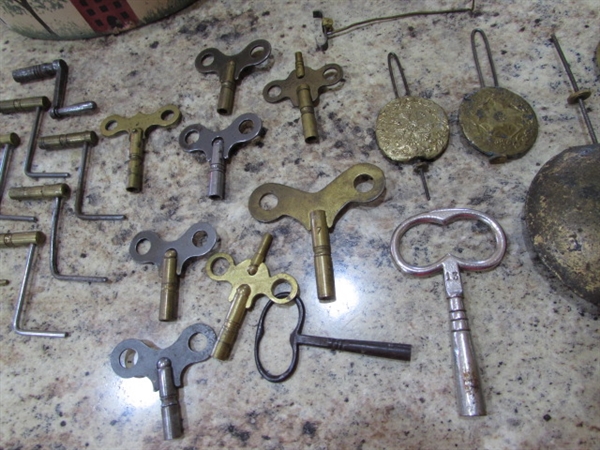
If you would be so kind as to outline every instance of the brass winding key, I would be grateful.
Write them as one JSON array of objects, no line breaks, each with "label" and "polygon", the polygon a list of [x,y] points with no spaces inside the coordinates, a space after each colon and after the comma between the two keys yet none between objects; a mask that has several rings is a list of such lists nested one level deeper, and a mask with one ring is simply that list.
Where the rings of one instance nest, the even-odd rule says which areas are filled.
[{"label": "brass winding key", "polygon": [[[246,310],[251,308],[256,298],[260,296],[265,296],[275,303],[284,304],[294,299],[298,294],[298,283],[291,275],[283,273],[271,277],[269,270],[264,261],[273,237],[269,234],[265,234],[258,250],[252,259],[247,259],[236,265],[229,254],[221,253],[214,254],[207,262],[206,268],[209,278],[218,281],[227,281],[233,286],[229,298],[231,305],[225,321],[220,331],[212,353],[213,357],[220,360],[227,360],[230,354],[245,316]],[[289,292],[284,298],[279,298],[274,290],[284,284],[289,285]],[[215,273],[214,267],[218,260],[224,260],[228,266],[224,273]]]},{"label": "brass winding key", "polygon": [[[336,217],[345,206],[350,203],[366,203],[375,200],[383,193],[385,186],[385,177],[382,170],[372,164],[362,163],[354,166],[344,172],[319,192],[313,193],[304,192],[281,184],[269,183],[258,187],[251,195],[249,201],[249,209],[252,216],[260,222],[270,222],[276,220],[285,215],[297,219],[311,234],[313,247],[318,299],[323,300],[335,300],[335,291],[333,265],[329,235],[329,230],[333,225]],[[269,196],[274,196],[277,200],[277,205],[269,209],[263,200]],[[370,184],[370,190],[363,189]]]},{"label": "brass winding key", "polygon": [[190,125],[181,132],[179,139],[180,146],[188,153],[197,152],[202,152],[205,156],[210,165],[209,176],[209,187],[208,194],[211,199],[223,199],[225,192],[225,160],[229,159],[231,151],[237,145],[248,142],[258,136],[262,129],[262,120],[255,114],[248,113],[240,116],[226,129],[214,132],[199,124]]},{"label": "brass winding key", "polygon": [[[176,319],[178,298],[179,282],[178,277],[181,273],[184,264],[188,259],[205,255],[214,248],[218,239],[216,231],[209,223],[200,222],[193,225],[176,241],[164,241],[153,231],[142,231],[133,238],[129,250],[131,256],[136,262],[144,264],[151,263],[159,267],[162,273],[159,321],[171,321]],[[146,252],[142,252],[141,245],[145,241],[151,246]]]},{"label": "brass winding key", "polygon": [[287,98],[291,101],[294,106],[300,109],[305,142],[313,143],[318,141],[318,132],[314,106],[322,90],[339,82],[343,76],[343,69],[338,64],[328,64],[317,70],[304,65],[303,57],[301,52],[295,52],[295,70],[291,72],[286,80],[276,80],[267,84],[263,90],[263,98],[270,103],[279,102]]},{"label": "brass winding key", "polygon": [[170,127],[178,124],[181,118],[181,113],[178,107],[174,105],[168,105],[151,114],[145,114],[141,112],[130,118],[117,115],[112,115],[104,119],[100,127],[102,135],[107,137],[111,137],[123,132],[129,133],[130,139],[130,147],[128,171],[128,177],[126,190],[133,193],[138,193],[142,191],[143,181],[143,168],[144,148],[146,139],[150,131],[157,127]]},{"label": "brass winding key", "polygon": [[271,46],[268,41],[260,39],[252,42],[243,50],[238,54],[227,56],[215,48],[210,48],[203,51],[198,55],[195,61],[195,66],[198,72],[203,73],[218,73],[220,78],[221,87],[218,101],[217,110],[218,114],[231,114],[233,106],[236,86],[236,82],[240,77],[242,71],[249,67],[258,65],[265,61],[269,56],[271,52]]}]

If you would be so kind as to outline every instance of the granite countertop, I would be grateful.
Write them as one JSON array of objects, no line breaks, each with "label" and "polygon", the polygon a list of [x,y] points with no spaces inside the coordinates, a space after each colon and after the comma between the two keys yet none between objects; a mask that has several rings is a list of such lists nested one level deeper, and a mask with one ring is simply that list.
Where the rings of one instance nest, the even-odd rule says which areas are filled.
[{"label": "granite countertop", "polygon": [[[524,202],[530,183],[542,164],[564,148],[591,142],[579,109],[565,102],[572,89],[549,36],[556,32],[580,86],[594,92],[586,104],[593,124],[599,125],[599,71],[592,58],[599,39],[597,1],[478,2],[477,13],[414,17],[365,27],[334,39],[325,54],[316,50],[312,10],[320,9],[339,26],[369,17],[435,7],[440,2],[365,2],[255,1],[201,1],[162,21],[118,35],[78,41],[43,41],[28,39],[1,25],[0,100],[52,94],[53,81],[20,85],[12,80],[11,70],[60,58],[70,65],[67,104],[93,99],[100,107],[95,114],[58,121],[43,117],[41,135],[96,130],[106,116],[150,113],[167,104],[179,105],[184,119],[176,127],[151,131],[146,145],[143,192],[126,193],[128,137],[101,138],[90,157],[83,211],[126,214],[127,221],[82,221],[73,216],[73,197],[65,203],[59,230],[59,269],[65,273],[108,276],[109,283],[76,283],[56,280],[49,272],[49,242],[37,251],[23,323],[26,328],[69,331],[67,339],[21,337],[10,326],[27,253],[25,248],[0,250],[0,278],[11,282],[0,290],[0,449],[165,448],[521,448],[593,449],[600,440],[600,340],[598,308],[569,292],[529,249],[524,219]],[[165,240],[175,240],[197,221],[208,221],[221,237],[217,250],[231,255],[236,263],[251,257],[265,232],[275,236],[266,261],[272,274],[286,272],[297,278],[307,312],[304,332],[315,335],[413,344],[410,363],[302,346],[297,371],[286,383],[272,384],[259,376],[253,358],[254,336],[265,298],[259,298],[248,313],[229,361],[208,360],[188,368],[179,392],[185,435],[179,442],[163,442],[159,398],[148,379],[121,379],[112,371],[108,356],[116,345],[127,338],[143,339],[161,348],[171,345],[186,327],[200,321],[219,331],[227,313],[230,284],[212,281],[205,272],[206,256],[187,262],[181,279],[178,321],[167,323],[157,321],[160,284],[158,267],[134,263],[127,250],[133,237],[142,230],[153,230]],[[421,279],[402,274],[393,264],[389,249],[392,233],[402,221],[420,212],[449,207],[473,208],[492,215],[505,229],[509,247],[501,264],[493,271],[463,273],[465,297],[488,416],[468,419],[457,414],[449,340],[448,310],[441,275]],[[253,219],[246,205],[256,187],[272,181],[315,193],[356,163],[371,163],[385,171],[386,193],[373,204],[350,206],[338,218],[330,236],[338,299],[331,303],[317,301],[310,233],[288,216],[266,225]],[[540,125],[536,144],[523,158],[495,166],[461,139],[456,115],[463,96],[479,88],[469,42],[470,31],[478,26],[487,32],[501,85],[523,96],[535,109]],[[391,50],[400,56],[413,94],[433,99],[450,118],[450,146],[426,173],[433,199],[425,201],[419,179],[410,166],[390,163],[378,149],[374,131],[378,111],[393,98],[385,57]],[[264,121],[265,135],[238,149],[227,164],[226,199],[217,201],[207,198],[208,166],[203,158],[183,152],[177,137],[187,125],[200,123],[212,130],[222,129],[246,111],[257,114]],[[298,111],[288,101],[271,105],[262,99],[262,88],[273,79],[285,79],[294,68],[294,53],[301,50],[306,64],[315,69],[332,62],[344,69],[344,82],[322,94],[316,110],[320,142],[304,144]],[[256,39],[268,39],[273,47],[270,59],[239,82],[232,116],[217,115],[218,76],[197,73],[193,60],[204,48],[215,47],[231,55]],[[452,249],[480,257],[491,249],[490,235],[461,222],[444,231],[430,226],[410,238],[407,253],[433,258]],[[33,113],[3,115],[0,133],[16,132],[24,142],[13,153],[6,188],[62,181],[28,179],[22,169]],[[272,370],[283,369],[289,356],[287,333],[295,323],[294,308],[280,308],[270,322],[264,350]],[[1,213],[36,215],[38,223],[0,221],[0,232],[39,230],[50,236],[51,201],[14,202],[4,192]],[[67,171],[74,191],[81,151],[37,151],[33,165],[37,171]]]}]

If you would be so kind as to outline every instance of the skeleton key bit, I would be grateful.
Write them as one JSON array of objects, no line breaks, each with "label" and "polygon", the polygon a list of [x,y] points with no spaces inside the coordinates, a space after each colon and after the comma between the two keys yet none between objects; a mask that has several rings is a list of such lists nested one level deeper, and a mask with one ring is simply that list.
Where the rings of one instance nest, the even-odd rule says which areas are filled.
[{"label": "skeleton key bit", "polygon": [[[190,227],[177,241],[168,242],[164,241],[153,231],[142,231],[133,238],[129,248],[130,254],[135,261],[143,264],[152,263],[159,267],[162,273],[160,306],[159,307],[159,321],[171,321],[177,318],[177,309],[179,282],[178,277],[181,273],[184,263],[192,257],[205,256],[216,244],[218,238],[215,229],[209,224],[202,221]],[[150,249],[142,254],[139,247],[144,240],[150,244]]]},{"label": "skeleton key bit", "polygon": [[[457,390],[457,399],[460,416],[486,416],[485,407],[479,372],[471,337],[470,329],[463,300],[463,288],[460,275],[460,269],[471,271],[491,270],[500,263],[506,250],[506,237],[500,225],[492,218],[480,212],[469,209],[441,209],[411,217],[400,225],[394,232],[391,243],[391,252],[394,263],[401,271],[418,276],[427,276],[443,271],[446,294],[449,304],[454,372]],[[432,223],[444,226],[457,220],[477,220],[483,222],[491,229],[495,237],[496,247],[492,255],[485,260],[478,261],[468,260],[449,254],[426,266],[416,266],[405,261],[400,252],[400,241],[407,231],[413,227],[425,223]]]},{"label": "skeleton key bit", "polygon": [[[218,253],[212,256],[207,263],[206,268],[209,277],[217,281],[227,281],[233,286],[229,298],[231,305],[224,323],[221,329],[212,353],[213,357],[223,361],[228,359],[236,339],[247,309],[251,308],[256,298],[263,295],[268,297],[271,301],[282,304],[292,300],[298,295],[298,285],[296,280],[290,275],[283,273],[271,277],[269,270],[264,261],[272,239],[271,234],[266,234],[263,238],[259,249],[252,259],[245,260],[236,266],[231,256],[224,253]],[[283,299],[276,296],[274,290],[283,283],[289,285],[289,292]],[[228,266],[224,273],[218,274],[214,272],[214,266],[217,260],[225,260]]]},{"label": "skeleton key bit", "polygon": [[[215,331],[207,325],[198,323],[185,329],[175,343],[164,349],[155,349],[136,339],[128,339],[117,345],[111,353],[110,360],[113,371],[122,378],[129,378],[134,377],[141,378],[145,377],[149,378],[153,385],[154,391],[160,391],[163,434],[165,441],[181,437],[183,433],[177,389],[183,385],[182,375],[184,370],[190,365],[207,360],[216,339]],[[198,334],[202,334],[206,339],[206,344],[202,350],[198,351],[192,348],[190,344],[193,337]]]},{"label": "skeleton key bit", "polygon": [[343,70],[338,64],[328,64],[317,70],[312,69],[304,65],[302,52],[295,52],[296,69],[291,72],[286,80],[278,80],[268,83],[263,90],[263,98],[270,103],[275,103],[288,98],[294,106],[300,109],[305,142],[310,144],[318,141],[318,131],[314,108],[314,104],[317,100],[322,89],[337,83],[343,78]]},{"label": "skeleton key bit", "polygon": [[181,113],[178,107],[174,105],[168,105],[151,114],[139,113],[132,117],[128,118],[117,115],[111,115],[104,120],[101,125],[101,134],[107,137],[111,137],[122,132],[127,132],[130,137],[130,147],[128,171],[128,177],[126,190],[133,193],[137,193],[141,192],[143,183],[143,167],[144,149],[146,138],[150,131],[156,127],[169,127],[177,124],[181,118]]},{"label": "skeleton key bit", "polygon": [[268,58],[271,52],[271,46],[269,42],[265,40],[256,40],[249,44],[246,48],[236,55],[229,56],[225,55],[215,48],[206,49],[199,54],[195,61],[196,70],[201,73],[218,73],[220,78],[221,86],[217,108],[218,114],[230,114],[233,107],[236,86],[236,82],[239,78],[243,70],[249,67],[261,64]]},{"label": "skeleton key bit", "polygon": [[[248,113],[240,116],[225,130],[214,132],[205,128],[200,124],[191,125],[185,128],[180,135],[179,140],[180,145],[187,153],[198,152],[203,152],[210,165],[209,176],[209,187],[208,194],[211,199],[223,199],[225,187],[225,160],[229,158],[231,150],[238,144],[249,142],[261,133],[262,127],[262,120],[254,114]],[[194,137],[198,138],[193,142],[189,141]]]},{"label": "skeleton key bit", "polygon": [[[329,230],[333,225],[336,217],[346,205],[353,202],[360,203],[366,203],[375,200],[383,193],[385,186],[385,178],[383,172],[376,166],[366,163],[362,163],[354,166],[344,172],[319,192],[309,193],[282,185],[273,183],[264,184],[256,189],[251,195],[249,201],[249,209],[252,216],[261,222],[271,222],[285,215],[297,219],[311,234],[313,247],[318,297],[321,300],[333,300],[335,296],[334,274],[329,235]],[[274,196],[277,200],[277,205],[268,210],[261,201],[268,196]],[[368,184],[372,184],[371,188],[366,191],[358,188]]]}]

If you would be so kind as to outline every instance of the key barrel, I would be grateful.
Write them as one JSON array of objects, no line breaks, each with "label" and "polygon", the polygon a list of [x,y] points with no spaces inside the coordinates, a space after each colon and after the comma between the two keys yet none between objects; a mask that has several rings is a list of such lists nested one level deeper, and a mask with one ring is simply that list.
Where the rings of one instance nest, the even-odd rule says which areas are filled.
[{"label": "key barrel", "polygon": [[220,331],[214,348],[211,356],[222,361],[228,359],[229,357],[246,313],[246,304],[250,294],[251,290],[248,285],[242,285],[237,290],[227,315],[227,317]]},{"label": "key barrel", "polygon": [[161,403],[161,411],[163,427],[163,436],[165,440],[177,439],[183,435],[182,423],[180,407],[177,389],[174,383],[172,364],[169,359],[162,357],[157,363],[159,392]]}]

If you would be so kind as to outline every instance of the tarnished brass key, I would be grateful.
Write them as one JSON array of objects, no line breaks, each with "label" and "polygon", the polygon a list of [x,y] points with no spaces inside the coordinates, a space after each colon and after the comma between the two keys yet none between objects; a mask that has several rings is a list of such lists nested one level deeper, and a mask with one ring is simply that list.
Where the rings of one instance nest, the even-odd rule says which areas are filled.
[{"label": "tarnished brass key", "polygon": [[39,147],[46,150],[58,150],[82,147],[82,152],[78,180],[74,210],[77,217],[84,220],[125,220],[125,215],[89,214],[85,214],[82,210],[85,187],[85,177],[88,159],[89,149],[98,143],[98,137],[95,132],[91,131],[80,132],[49,136],[44,136],[39,139]]},{"label": "tarnished brass key", "polygon": [[263,90],[263,98],[270,103],[279,102],[287,98],[291,101],[294,106],[300,109],[305,142],[312,143],[318,141],[318,134],[317,123],[314,110],[314,104],[317,100],[323,88],[336,84],[343,78],[343,70],[338,64],[328,64],[317,70],[305,66],[301,52],[295,52],[296,69],[291,72],[286,80],[276,80],[267,84]]},{"label": "tarnished brass key", "polygon": [[[382,170],[372,164],[362,163],[354,166],[344,172],[319,192],[313,193],[304,192],[284,185],[272,183],[265,184],[257,188],[251,195],[249,201],[249,209],[252,216],[262,222],[271,222],[285,215],[298,220],[311,233],[313,248],[318,297],[321,300],[333,300],[335,296],[334,274],[329,235],[329,230],[333,225],[336,217],[345,206],[350,203],[365,203],[373,201],[383,193],[385,186],[385,178]],[[274,196],[277,200],[277,205],[270,209],[261,201],[267,196]],[[367,190],[362,190],[369,184],[373,185]]]},{"label": "tarnished brass key", "polygon": [[[136,262],[144,264],[150,263],[158,266],[162,273],[159,321],[171,321],[176,319],[178,298],[179,282],[178,277],[181,273],[183,265],[188,259],[205,255],[214,248],[218,240],[217,233],[211,225],[205,222],[200,222],[190,227],[180,238],[173,242],[163,241],[154,231],[142,231],[133,238],[129,248],[130,254]],[[142,254],[141,247],[142,242],[147,242],[151,247]]]},{"label": "tarnished brass key", "polygon": [[4,101],[0,101],[0,113],[7,114],[35,111],[36,114],[34,120],[30,134],[29,139],[26,156],[24,163],[24,174],[29,177],[34,179],[43,178],[66,178],[71,175],[68,173],[32,172],[32,167],[41,120],[42,114],[50,108],[51,104],[50,100],[46,97],[32,97],[28,98],[16,99]]},{"label": "tarnished brass key", "polygon": [[[188,366],[208,359],[216,338],[214,330],[205,324],[198,323],[185,329],[175,343],[164,349],[158,349],[148,346],[145,342],[135,339],[127,339],[116,346],[109,357],[114,373],[123,378],[140,378],[147,377],[152,383],[154,391],[159,391],[161,402],[161,411],[163,427],[163,436],[165,440],[177,439],[183,435],[182,419],[177,389],[183,386],[183,372]],[[192,345],[192,339],[199,334],[203,335],[205,344],[200,350]]]},{"label": "tarnished brass key", "polygon": [[[20,139],[18,135],[14,133],[8,133],[10,134],[0,135],[0,144],[3,148],[3,153],[0,162],[0,202],[3,195],[6,181],[11,154],[13,149],[19,145]],[[30,216],[8,215],[0,214],[0,220],[23,221],[35,222],[37,220],[34,216]]]},{"label": "tarnished brass key", "polygon": [[[293,300],[298,294],[298,285],[296,280],[290,275],[283,273],[271,277],[269,270],[264,261],[273,237],[269,234],[265,234],[258,250],[252,259],[247,259],[236,265],[230,255],[223,253],[214,254],[207,262],[206,269],[209,277],[217,281],[227,281],[233,286],[229,298],[231,305],[225,321],[219,333],[217,341],[212,352],[213,357],[220,360],[227,360],[230,354],[245,316],[246,310],[252,307],[255,299],[260,296],[267,296],[271,301],[282,304]],[[223,260],[229,265],[223,274],[215,274],[215,265],[218,260]],[[277,297],[275,289],[285,284],[289,286],[288,293],[284,298]]]},{"label": "tarnished brass key", "polygon": [[111,137],[123,132],[128,133],[130,138],[130,146],[127,187],[127,191],[134,193],[141,192],[143,184],[143,168],[144,148],[146,139],[150,131],[157,127],[168,127],[176,125],[181,120],[181,113],[178,107],[174,105],[168,105],[151,114],[139,113],[132,117],[128,118],[117,115],[112,115],[106,118],[100,126],[102,135],[107,137]]},{"label": "tarnished brass key", "polygon": [[[199,124],[190,125],[181,132],[179,139],[180,146],[188,153],[197,152],[203,152],[210,165],[209,175],[210,174],[208,195],[212,199],[223,199],[225,192],[225,160],[229,158],[231,150],[237,145],[248,142],[258,136],[262,129],[262,121],[257,115],[248,113],[240,116],[228,127],[224,130],[215,132],[211,131]],[[192,141],[193,136],[198,139]]]},{"label": "tarnished brass key", "polygon": [[63,338],[67,336],[67,332],[53,331],[47,331],[26,329],[21,326],[23,312],[25,309],[25,301],[27,288],[32,271],[33,259],[36,247],[45,243],[45,235],[39,231],[26,232],[6,233],[0,234],[0,249],[29,246],[28,256],[26,260],[24,274],[19,293],[12,322],[13,331],[19,335],[37,337]]},{"label": "tarnished brass key", "polygon": [[240,77],[242,71],[249,67],[258,65],[265,61],[269,56],[271,52],[271,46],[269,42],[263,39],[254,41],[238,54],[230,56],[225,55],[216,48],[207,49],[201,52],[197,57],[195,61],[195,66],[198,72],[203,73],[218,73],[220,78],[221,87],[218,101],[217,112],[220,114],[231,114],[235,96],[236,82]]},{"label": "tarnished brass key", "polygon": [[54,199],[54,206],[52,214],[50,249],[50,269],[53,276],[58,279],[64,281],[91,282],[107,282],[109,278],[103,277],[75,275],[68,275],[60,273],[58,267],[58,229],[60,209],[63,201],[69,198],[71,190],[67,184],[62,183],[60,184],[12,188],[7,192],[10,198],[16,200],[41,200]]}]

